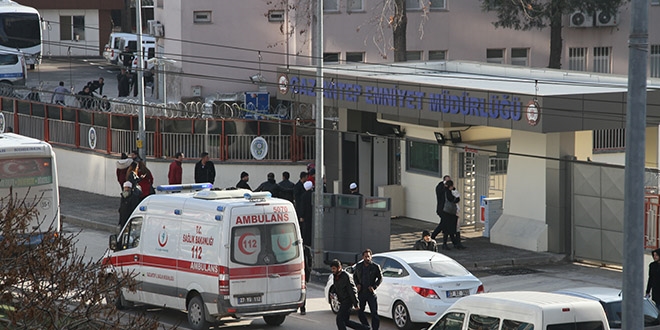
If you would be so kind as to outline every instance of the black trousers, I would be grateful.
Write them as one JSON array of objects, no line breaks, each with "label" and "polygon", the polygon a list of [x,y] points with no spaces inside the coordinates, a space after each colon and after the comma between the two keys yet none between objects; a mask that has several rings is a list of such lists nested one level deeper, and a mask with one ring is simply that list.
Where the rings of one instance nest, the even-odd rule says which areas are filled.
[{"label": "black trousers", "polygon": [[365,307],[368,303],[370,309],[371,319],[371,330],[378,330],[380,321],[377,311],[377,297],[374,293],[370,292],[363,292],[358,294],[359,302],[359,306],[358,317],[363,325],[369,325],[366,315],[365,311]]},{"label": "black trousers", "polygon": [[367,330],[371,329],[369,327],[356,322],[350,320],[351,304],[350,299],[345,301],[341,301],[339,310],[336,316],[336,324],[338,330],[346,330],[348,327],[354,329]]}]

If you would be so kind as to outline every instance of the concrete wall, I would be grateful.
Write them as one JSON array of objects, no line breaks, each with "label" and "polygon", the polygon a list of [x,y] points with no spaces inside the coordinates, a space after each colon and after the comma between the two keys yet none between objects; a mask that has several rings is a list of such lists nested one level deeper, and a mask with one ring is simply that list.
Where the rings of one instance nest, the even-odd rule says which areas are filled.
[{"label": "concrete wall", "polygon": [[[51,22],[46,30],[42,31],[43,44],[42,49],[44,56],[68,56],[68,47],[71,47],[71,56],[99,56],[100,39],[107,39],[107,35],[100,38],[99,33],[100,24],[99,21],[99,10],[91,9],[84,10],[66,9],[45,9],[39,11],[45,21]],[[60,40],[60,16],[85,16],[85,39],[80,41]]]},{"label": "concrete wall", "polygon": [[[59,184],[64,187],[110,196],[118,195],[121,190],[116,178],[116,162],[119,158],[91,152],[84,152],[56,147],[54,149],[57,159],[58,174]],[[293,182],[297,181],[297,174],[306,169],[305,165],[262,163],[252,164],[215,164],[216,174],[216,181],[214,186],[220,188],[233,187],[239,181],[241,171],[247,171],[250,175],[249,185],[254,189],[261,183],[266,180],[266,173],[271,172],[275,173],[276,179],[279,183],[282,171],[289,171]],[[149,159],[147,164],[154,177],[154,186],[167,184],[167,174],[171,160],[153,160]],[[194,183],[194,167],[196,160],[183,161],[183,183]]]}]

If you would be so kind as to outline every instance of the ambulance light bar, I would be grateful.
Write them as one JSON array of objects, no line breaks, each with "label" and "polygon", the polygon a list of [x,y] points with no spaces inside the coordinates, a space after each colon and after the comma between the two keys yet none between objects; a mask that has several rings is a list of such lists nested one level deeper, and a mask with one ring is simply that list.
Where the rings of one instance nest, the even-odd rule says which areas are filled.
[{"label": "ambulance light bar", "polygon": [[261,199],[272,197],[272,196],[271,192],[265,191],[263,192],[258,192],[246,193],[244,194],[244,198],[248,200]]},{"label": "ambulance light bar", "polygon": [[161,192],[179,192],[185,190],[197,190],[210,189],[214,186],[210,183],[197,183],[195,184],[188,184],[166,185],[160,185],[155,189]]}]

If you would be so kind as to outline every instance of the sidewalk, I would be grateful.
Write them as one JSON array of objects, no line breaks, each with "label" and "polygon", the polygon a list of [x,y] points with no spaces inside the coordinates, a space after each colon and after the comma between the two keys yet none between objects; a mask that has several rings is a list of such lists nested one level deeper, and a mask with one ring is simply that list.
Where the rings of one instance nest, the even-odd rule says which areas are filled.
[{"label": "sidewalk", "polygon": [[[454,249],[442,252],[460,263],[470,271],[504,268],[521,267],[528,265],[556,263],[564,260],[564,255],[545,252],[534,252],[491,243],[488,238],[482,237],[481,232],[476,232],[472,230],[462,230],[463,244],[468,248],[464,250]],[[115,197],[110,197],[67,188],[60,187],[60,200],[62,221],[82,227],[100,230],[114,233],[118,231],[118,209],[120,201],[119,195]],[[420,237],[422,230],[426,229],[432,231],[437,224],[408,218],[397,218],[391,220],[391,233],[390,244],[391,250],[401,250],[411,248]],[[325,284],[329,267],[327,271],[316,276]]]}]

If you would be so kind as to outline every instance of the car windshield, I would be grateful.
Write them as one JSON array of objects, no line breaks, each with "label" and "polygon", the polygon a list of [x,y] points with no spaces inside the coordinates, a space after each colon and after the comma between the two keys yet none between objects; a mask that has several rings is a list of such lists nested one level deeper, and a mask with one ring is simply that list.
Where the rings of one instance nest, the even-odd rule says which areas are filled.
[{"label": "car windshield", "polygon": [[456,262],[452,260],[430,260],[425,262],[409,263],[409,265],[417,275],[423,278],[439,277],[443,277],[462,276],[470,274],[466,269]]},{"label": "car windshield", "polygon": [[[622,304],[621,300],[616,302],[606,303],[602,303],[607,317],[610,328],[615,328],[620,329],[622,326]],[[645,327],[651,326],[660,325],[660,321],[658,319],[658,311],[654,305],[648,300],[644,300],[643,306],[644,316],[644,323]]]}]

